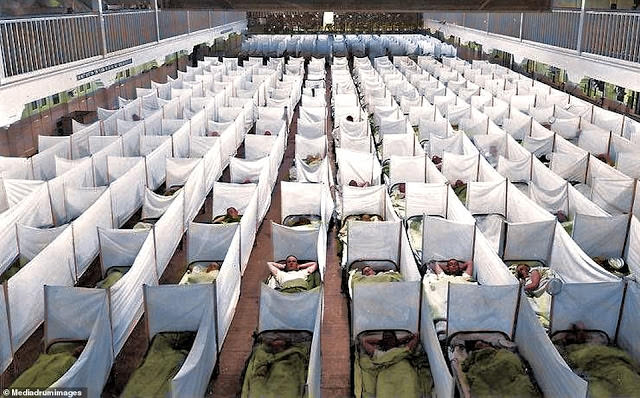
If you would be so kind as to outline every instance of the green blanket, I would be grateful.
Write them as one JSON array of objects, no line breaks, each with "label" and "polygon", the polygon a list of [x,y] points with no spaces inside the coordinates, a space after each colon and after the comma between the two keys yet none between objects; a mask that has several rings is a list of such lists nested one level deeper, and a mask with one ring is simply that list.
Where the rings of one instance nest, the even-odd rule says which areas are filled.
[{"label": "green blanket", "polygon": [[213,270],[209,272],[195,272],[187,271],[179,283],[180,284],[190,285],[195,284],[202,284],[213,283],[216,279],[219,273],[219,270]]},{"label": "green blanket", "polygon": [[354,366],[354,394],[356,398],[388,398],[399,397],[408,398],[430,396],[433,388],[433,381],[430,371],[427,356],[419,345],[413,353],[406,347],[394,348],[388,351],[376,352],[373,357],[356,351]]},{"label": "green blanket", "polygon": [[565,347],[567,361],[576,373],[588,381],[588,396],[594,398],[617,397],[640,397],[640,369],[633,359],[625,352],[615,347],[593,344],[574,344]]},{"label": "green blanket", "polygon": [[246,370],[242,391],[242,398],[295,398],[302,397],[307,374],[311,342],[302,342],[293,344],[280,352],[273,352],[269,346],[263,343],[258,344],[254,347],[252,355]]},{"label": "green blanket", "polygon": [[453,187],[454,192],[462,203],[464,205],[466,205],[467,189],[467,185],[466,183],[454,188]]},{"label": "green blanket", "polygon": [[473,351],[462,364],[462,369],[468,381],[472,396],[477,397],[494,397],[498,396],[505,397],[541,397],[540,393],[529,377],[524,363],[518,355],[506,349],[484,348]]},{"label": "green blanket", "polygon": [[390,271],[380,272],[374,275],[370,276],[364,276],[361,272],[357,271],[352,273],[352,284],[363,283],[369,283],[392,282],[396,282],[403,281],[403,278],[401,274],[395,271]]},{"label": "green blanket", "polygon": [[561,223],[562,226],[569,235],[571,235],[573,230],[573,221],[571,220],[572,221],[568,221]]},{"label": "green blanket", "polygon": [[321,278],[320,274],[317,270],[304,279],[296,279],[289,281],[285,282],[282,287],[278,291],[285,293],[297,293],[310,290],[320,285],[321,283]]},{"label": "green blanket", "polygon": [[166,395],[170,391],[171,385],[171,381],[181,368],[187,356],[195,338],[195,333],[191,332],[183,333],[162,333],[155,336],[145,358],[141,366],[135,370],[125,387],[123,392],[120,398],[134,398],[161,397]]},{"label": "green blanket", "polygon": [[107,272],[107,277],[97,283],[95,287],[98,288],[107,289],[111,287],[125,275],[131,267],[111,267]]},{"label": "green blanket", "polygon": [[0,283],[3,283],[7,281],[17,273],[21,268],[21,267],[18,262],[14,262],[1,276],[0,274]]},{"label": "green blanket", "polygon": [[11,388],[34,388],[44,389],[48,388],[64,375],[70,369],[77,359],[73,354],[80,345],[79,343],[57,343],[52,346],[46,354],[41,354],[33,365],[24,372],[11,384]]}]

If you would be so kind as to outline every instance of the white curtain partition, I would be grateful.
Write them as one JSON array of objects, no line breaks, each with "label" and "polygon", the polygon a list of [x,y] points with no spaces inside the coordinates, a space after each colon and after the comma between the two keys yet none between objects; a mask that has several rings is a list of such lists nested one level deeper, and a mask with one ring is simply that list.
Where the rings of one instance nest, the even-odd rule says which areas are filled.
[{"label": "white curtain partition", "polygon": [[442,174],[446,177],[449,182],[455,182],[458,180],[465,182],[473,181],[477,180],[478,172],[478,165],[479,159],[478,154],[460,155],[447,152],[444,152],[442,160]]},{"label": "white curtain partition", "polygon": [[166,188],[184,186],[187,180],[196,166],[200,163],[200,159],[196,158],[171,158],[169,157],[165,159],[166,163]]},{"label": "white curtain partition", "polygon": [[[244,218],[246,209],[249,207],[256,192],[257,184],[240,184],[215,182],[213,187],[212,214],[213,218],[222,215],[226,213],[227,208],[234,207]],[[257,221],[254,216],[254,223]]]},{"label": "white curtain partition", "polygon": [[103,195],[107,188],[105,187],[69,187],[65,186],[64,193],[64,208],[66,212],[66,220],[69,222],[78,218],[97,201],[99,197]]},{"label": "white curtain partition", "polygon": [[551,310],[551,333],[572,329],[571,325],[581,321],[587,330],[599,330],[605,332],[613,342],[615,338],[620,311],[622,304],[625,282],[620,280],[615,282],[585,283],[564,283],[560,292],[553,296],[553,304]]},{"label": "white curtain partition", "polygon": [[3,373],[8,368],[13,358],[13,351],[12,347],[9,322],[8,300],[5,289],[0,289],[0,369]]},{"label": "white curtain partition", "polygon": [[506,216],[507,180],[502,181],[498,180],[487,182],[470,182],[467,186],[467,208],[471,214],[497,214]]},{"label": "white curtain partition", "polygon": [[[533,221],[515,222],[507,221],[506,235],[503,258],[506,260],[538,260],[548,264],[551,247],[554,242],[554,233],[557,222],[554,220],[546,220],[544,221]],[[537,237],[535,241],[531,240],[532,235]],[[511,213],[511,207],[507,210]],[[510,220],[510,216],[506,219]]]},{"label": "white curtain partition", "polygon": [[19,253],[20,262],[25,263],[29,262],[68,227],[67,225],[51,228],[37,228],[16,224]]},{"label": "white curtain partition", "polygon": [[150,233],[149,230],[117,229],[98,229],[98,234],[100,245],[100,257],[102,272],[103,276],[111,267],[128,267],[132,265],[142,246]]},{"label": "white curtain partition", "polygon": [[[187,231],[187,263],[191,264],[195,262],[219,262],[221,265],[226,258],[229,251],[232,250],[237,254],[238,248],[233,249],[234,237],[239,228],[239,224],[204,224],[191,222]],[[236,240],[235,245],[240,244]]]},{"label": "white curtain partition", "polygon": [[148,330],[150,339],[160,332],[174,332],[193,331],[197,332],[194,342],[185,361],[178,372],[171,381],[170,397],[191,396],[202,396],[205,392],[216,362],[218,349],[214,315],[215,309],[213,285],[200,285],[187,287],[178,285],[169,286],[144,286],[145,307],[148,320]]},{"label": "white curtain partition", "polygon": [[606,217],[581,214],[575,214],[572,238],[589,257],[602,256],[608,258],[615,258],[623,256],[624,247],[627,234],[627,226],[629,222],[629,215],[624,214],[615,216]]},{"label": "white curtain partition", "polygon": [[50,387],[54,388],[86,388],[89,397],[99,397],[108,378],[110,370],[114,360],[112,344],[111,326],[109,316],[109,303],[107,290],[56,286],[44,286],[44,305],[45,309],[44,320],[46,326],[44,339],[46,349],[52,343],[60,341],[87,340],[85,348],[71,368]]},{"label": "white curtain partition", "polygon": [[320,398],[321,394],[322,357],[321,356],[321,333],[323,310],[324,304],[323,299],[321,296],[316,315],[312,341],[308,367],[307,386],[306,390],[307,390],[309,398]]},{"label": "white curtain partition", "polygon": [[318,247],[318,235],[322,229],[308,230],[303,230],[285,226],[271,222],[272,249],[272,256],[273,261],[279,261],[284,260],[289,256],[293,255],[301,261],[318,261],[320,251],[327,248]]},{"label": "white curtain partition", "polygon": [[392,186],[397,183],[415,182],[419,183],[427,181],[427,162],[425,156],[390,156],[389,163],[389,169],[388,184]]},{"label": "white curtain partition", "polygon": [[305,330],[313,333],[315,327],[318,311],[322,298],[322,290],[318,288],[313,290],[294,294],[287,294],[279,292],[271,288],[264,284],[261,284],[260,299],[259,308],[258,333],[266,331],[283,331],[290,330],[298,331]]},{"label": "white curtain partition", "polygon": [[620,279],[610,273],[600,266],[595,263],[571,238],[561,226],[557,224],[553,241],[550,265],[561,276],[563,281],[567,283],[599,282],[616,281]]},{"label": "white curtain partition", "polygon": [[156,254],[156,274],[161,278],[166,268],[181,240],[185,229],[184,222],[185,199],[183,191],[173,194],[173,200],[153,227],[156,240],[155,244]]},{"label": "white curtain partition", "polygon": [[[253,192],[249,198],[246,206],[240,213],[244,215],[240,222],[241,226],[241,272],[243,273],[248,261],[255,239],[257,233],[257,229],[262,219],[259,214],[259,202],[262,206],[262,202],[270,202],[270,196],[265,198],[261,196],[263,193],[267,196],[266,182],[261,182],[262,189],[254,185],[250,190]],[[217,200],[214,186],[213,200]],[[213,216],[217,215],[215,207],[214,208]],[[223,204],[220,208],[227,205]],[[238,185],[244,187],[245,185]]]},{"label": "white curtain partition", "polygon": [[380,185],[368,187],[356,187],[345,185],[342,188],[342,193],[340,215],[343,220],[349,215],[368,214],[377,215],[386,218],[387,211],[393,212],[393,209],[386,209],[386,199],[387,195],[385,185]]},{"label": "white curtain partition", "polygon": [[637,361],[640,359],[640,344],[637,338],[637,332],[640,327],[640,318],[638,315],[640,308],[640,288],[637,283],[629,282],[627,288],[621,320],[618,331],[618,338],[617,342],[619,346],[627,352]]},{"label": "white curtain partition", "polygon": [[353,292],[351,321],[352,327],[352,337],[355,341],[362,332],[373,330],[404,330],[414,333],[418,333],[420,306],[420,291],[421,285],[420,281],[406,281],[404,282],[358,284],[354,286]]},{"label": "white curtain partition", "polygon": [[527,361],[531,367],[536,380],[545,396],[583,398],[587,396],[587,382],[572,371],[549,340],[546,332],[540,323],[535,313],[523,294],[520,303],[514,341],[517,343],[519,352]]},{"label": "white curtain partition", "polygon": [[158,285],[158,277],[156,274],[154,240],[153,231],[147,235],[129,271],[109,289],[111,304],[111,316],[112,322],[114,355],[117,356],[143,313],[143,291],[141,288],[143,284],[152,285]]},{"label": "white curtain partition", "polygon": [[[111,198],[111,206],[113,214],[113,225],[119,227],[123,225],[142,205],[146,183],[145,162],[141,159],[130,167],[129,171],[110,184]],[[115,158],[110,161],[116,164],[119,159]]]},{"label": "white curtain partition", "polygon": [[357,183],[361,184],[366,182],[370,184],[380,184],[381,167],[377,159],[374,154],[368,153],[358,152],[337,148],[336,151],[336,157],[338,165],[338,184],[347,186],[352,179]]},{"label": "white curtain partition", "polygon": [[401,222],[389,221],[377,222],[351,221],[348,226],[347,237],[347,267],[355,261],[377,260],[384,261],[391,261],[398,266],[400,262],[400,252],[401,246],[400,242],[401,232]]},{"label": "white curtain partition", "polygon": [[434,380],[434,389],[437,397],[448,398],[454,398],[455,384],[448,367],[447,361],[445,359],[436,333],[428,299],[428,295],[429,287],[425,278],[420,288],[423,289],[420,306],[420,339],[423,347],[427,355],[432,376]]},{"label": "white curtain partition", "polygon": [[447,205],[448,185],[441,183],[420,183],[408,182],[405,187],[405,195],[406,205],[405,216],[406,218],[423,215],[429,215],[445,217],[447,214]]},{"label": "white curtain partition", "polygon": [[[165,182],[166,174],[166,160],[172,156],[172,151],[171,140],[166,137],[160,137],[164,140],[150,152],[148,154],[144,154],[146,166],[147,182],[150,189],[155,190],[161,186]],[[151,138],[153,136],[144,136],[147,138]]]},{"label": "white curtain partition", "polygon": [[23,268],[7,282],[9,309],[9,318],[11,322],[12,347],[20,347],[37,328],[44,319],[44,291],[42,287],[46,285],[72,286],[76,281],[76,273],[73,252],[73,238],[71,228],[67,228],[50,244],[43,249],[28,265]]},{"label": "white curtain partition", "polygon": [[628,234],[628,240],[625,255],[625,261],[629,267],[631,273],[636,276],[640,275],[640,222],[635,216],[631,218],[630,226]]},{"label": "white curtain partition", "polygon": [[109,188],[86,210],[71,224],[73,239],[73,246],[78,279],[87,269],[99,253],[99,230],[113,228],[113,219],[112,215],[111,198],[112,190]]},{"label": "white curtain partition", "polygon": [[432,260],[447,260],[451,258],[464,261],[471,260],[474,252],[475,224],[471,223],[459,222],[437,217],[424,216],[423,221],[422,261],[423,265]]},{"label": "white curtain partition", "polygon": [[492,286],[467,284],[450,284],[449,288],[447,312],[448,327],[448,338],[459,332],[477,332],[488,331],[504,333],[507,337],[512,338],[513,330],[515,324],[519,290],[519,285]]},{"label": "white curtain partition", "polygon": [[194,219],[204,204],[207,194],[205,178],[205,165],[203,161],[200,161],[193,169],[183,187],[185,198],[184,222],[185,226],[189,222]]}]

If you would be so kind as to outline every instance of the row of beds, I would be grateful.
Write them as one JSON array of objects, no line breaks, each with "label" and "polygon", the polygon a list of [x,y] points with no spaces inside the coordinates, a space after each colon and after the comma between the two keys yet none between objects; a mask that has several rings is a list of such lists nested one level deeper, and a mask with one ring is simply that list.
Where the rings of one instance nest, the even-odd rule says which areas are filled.
[{"label": "row of beds", "polygon": [[[186,359],[195,338],[195,332],[158,333],[152,340],[143,363],[133,374],[122,393],[122,397],[154,396],[169,390],[171,381],[177,373]],[[20,388],[48,388],[71,368],[84,349],[85,341],[71,342],[64,341],[51,344],[31,367],[24,372],[12,383],[11,387]],[[310,333],[302,332],[291,334],[284,332],[265,332],[258,337],[250,366],[255,368],[266,353],[283,341],[294,347],[276,356],[280,357],[289,357],[290,352],[303,353],[307,363],[311,337]],[[188,265],[179,283],[183,285],[209,283],[215,283],[223,259],[215,259],[211,261],[198,261]],[[290,215],[283,220],[283,225],[302,229],[317,228],[320,224],[320,215]],[[109,267],[104,278],[95,284],[96,288],[108,289],[124,276],[132,265]],[[320,285],[320,275],[317,271],[309,277],[305,287],[295,283],[277,289],[285,293],[293,293],[312,289]],[[123,227],[137,230],[149,230],[160,218],[146,218],[136,222],[130,221]],[[17,260],[1,277],[6,281],[27,263]],[[214,223],[238,223],[243,216],[239,213],[236,219],[224,214],[213,218]],[[173,196],[181,187],[176,186],[165,190],[163,196]],[[271,277],[264,281],[269,284]]]},{"label": "row of beds", "polygon": [[[446,303],[445,309],[432,306],[436,331],[443,347],[448,346],[447,354],[460,392],[465,396],[503,396],[536,397],[542,395],[529,365],[518,353],[516,344],[500,332],[458,333],[446,339]],[[411,348],[407,343],[409,332],[400,330],[362,332],[354,351],[354,393],[356,397],[376,396],[429,396],[433,388],[433,380],[429,371],[427,357],[422,347]],[[612,345],[605,332],[577,329],[559,332],[551,336],[552,341],[566,362],[579,375],[589,381],[589,396],[635,396],[640,390],[640,366],[624,351]],[[546,265],[538,261],[506,261],[508,268],[517,279],[516,266],[523,263],[542,274],[541,288],[527,296],[542,324],[548,326],[551,298],[543,284],[555,276]],[[349,265],[347,289],[351,290],[354,283],[369,282],[391,282],[404,280],[394,264],[366,264],[379,271],[374,277],[363,277],[360,271],[365,264],[357,262]],[[404,221],[413,252],[422,274],[434,275],[422,262],[422,216],[414,216]],[[362,343],[372,336],[382,341],[389,332],[394,334],[398,347],[375,357],[374,362]],[[338,234],[342,245],[346,244],[347,225],[349,221],[385,221],[380,214],[359,214],[346,217]],[[404,216],[404,184],[399,183],[388,189],[394,208],[399,215]],[[505,216],[499,214],[474,215],[481,230],[486,226],[500,225],[500,234],[504,233]],[[477,283],[461,276],[450,276],[441,281],[430,277],[430,284],[446,289],[448,283]],[[593,258],[597,263],[618,276],[629,274],[626,265],[621,269],[613,269],[605,258]],[[458,181],[451,187],[462,203],[466,203],[467,183]],[[574,222],[558,214],[562,226],[570,235]],[[390,164],[383,161],[383,173],[388,175]],[[435,156],[433,162],[440,170],[442,160]],[[527,183],[515,185],[523,191],[527,189]]]}]

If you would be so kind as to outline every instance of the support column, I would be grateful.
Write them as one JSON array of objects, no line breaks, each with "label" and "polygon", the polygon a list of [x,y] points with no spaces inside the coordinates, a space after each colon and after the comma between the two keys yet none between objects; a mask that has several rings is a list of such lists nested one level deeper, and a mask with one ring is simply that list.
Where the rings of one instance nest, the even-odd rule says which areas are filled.
[{"label": "support column", "polygon": [[579,23],[578,34],[576,49],[578,55],[581,55],[582,51],[582,42],[583,30],[585,15],[585,6],[586,0],[581,0],[581,7]]},{"label": "support column", "polygon": [[161,38],[160,34],[159,19],[159,15],[158,4],[157,0],[152,0],[152,4],[155,16],[156,34],[156,41],[159,42]]},{"label": "support column", "polygon": [[97,8],[100,28],[100,33],[101,51],[103,56],[107,56],[106,34],[104,18],[103,11],[103,7],[102,0],[94,0],[92,3],[95,12]]},{"label": "support column", "polygon": [[520,19],[519,36],[519,40],[522,42],[523,23],[524,17],[524,13],[521,12],[520,15]]}]

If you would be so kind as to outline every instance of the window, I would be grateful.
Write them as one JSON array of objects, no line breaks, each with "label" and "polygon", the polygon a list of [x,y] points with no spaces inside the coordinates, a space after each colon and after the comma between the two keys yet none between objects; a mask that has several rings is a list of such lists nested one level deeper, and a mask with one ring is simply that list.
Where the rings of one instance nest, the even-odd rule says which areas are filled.
[{"label": "window", "polygon": [[60,98],[59,94],[54,94],[52,97],[53,104],[56,105],[60,103]]}]

